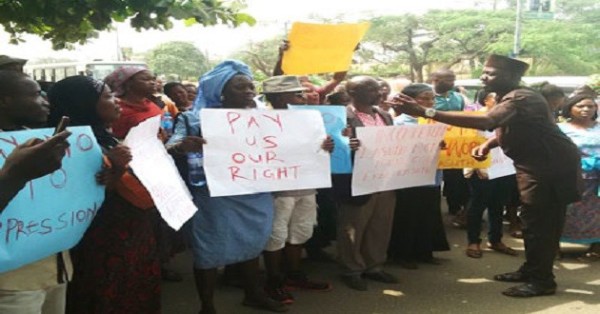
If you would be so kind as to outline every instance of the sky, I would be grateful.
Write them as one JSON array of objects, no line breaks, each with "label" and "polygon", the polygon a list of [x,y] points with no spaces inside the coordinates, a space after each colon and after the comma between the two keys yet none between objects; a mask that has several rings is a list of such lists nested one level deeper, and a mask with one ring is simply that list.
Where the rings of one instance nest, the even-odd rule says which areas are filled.
[{"label": "sky", "polygon": [[432,9],[462,9],[476,7],[483,0],[420,0],[414,1],[396,0],[246,0],[247,8],[244,12],[249,13],[257,20],[257,24],[252,27],[246,25],[236,28],[224,26],[203,27],[199,25],[188,27],[177,21],[173,29],[166,31],[147,30],[140,33],[123,23],[114,24],[118,31],[101,32],[99,38],[92,39],[86,45],[76,45],[75,49],[56,51],[51,49],[50,43],[32,35],[25,35],[26,42],[18,45],[8,45],[9,35],[0,29],[0,53],[32,60],[45,57],[77,59],[81,61],[98,59],[109,60],[116,60],[117,47],[131,47],[134,53],[143,53],[162,43],[170,41],[188,41],[192,43],[211,58],[216,59],[227,57],[251,41],[259,41],[279,36],[285,38],[286,30],[294,21],[315,22],[314,17],[342,18],[344,22],[353,22],[373,16],[410,13],[421,14]]}]

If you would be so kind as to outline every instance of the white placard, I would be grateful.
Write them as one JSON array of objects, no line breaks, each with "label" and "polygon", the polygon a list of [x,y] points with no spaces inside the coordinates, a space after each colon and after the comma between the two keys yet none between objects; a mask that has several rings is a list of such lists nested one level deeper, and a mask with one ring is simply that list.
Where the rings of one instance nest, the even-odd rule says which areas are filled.
[{"label": "white placard", "polygon": [[512,175],[516,173],[516,170],[513,163],[513,160],[504,154],[501,148],[498,147],[491,150],[490,153],[492,159],[491,161],[491,165],[488,169],[488,176],[490,180],[501,177]]},{"label": "white placard", "polygon": [[211,196],[242,195],[263,192],[331,187],[329,154],[320,147],[327,136],[321,115],[316,111],[258,110],[202,109],[200,113],[202,134],[207,142],[204,146],[204,167]]},{"label": "white placard", "polygon": [[356,129],[357,137],[360,141],[361,145],[355,155],[352,182],[352,195],[356,196],[378,192],[418,186],[431,185],[435,184],[435,177],[439,154],[439,146],[444,136],[447,126],[442,124],[435,124],[431,125],[416,125],[373,127],[362,127]]},{"label": "white placard", "polygon": [[198,210],[192,201],[192,197],[177,169],[173,160],[166,150],[163,144],[157,137],[160,123],[160,115],[146,120],[130,130],[124,141],[131,151],[132,159],[130,166],[139,180],[149,192],[162,217],[173,229],[178,230]]}]

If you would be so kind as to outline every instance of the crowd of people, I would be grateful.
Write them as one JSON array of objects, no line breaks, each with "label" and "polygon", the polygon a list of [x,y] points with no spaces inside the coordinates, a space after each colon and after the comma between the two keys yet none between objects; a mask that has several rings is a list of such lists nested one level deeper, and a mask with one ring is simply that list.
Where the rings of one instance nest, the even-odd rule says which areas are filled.
[{"label": "crowd of people", "polygon": [[[80,242],[75,247],[0,275],[0,313],[160,313],[160,279],[181,280],[168,267],[170,256],[186,248],[192,251],[194,279],[201,304],[200,314],[217,313],[214,300],[220,268],[230,280],[244,289],[243,305],[283,313],[296,301],[292,293],[296,289],[331,291],[332,284],[302,270],[303,249],[309,258],[338,261],[343,284],[352,289],[365,292],[371,280],[395,285],[399,279],[384,269],[385,263],[395,263],[407,269],[417,269],[421,263],[442,264],[433,252],[450,250],[441,211],[442,196],[446,201],[455,226],[466,229],[466,257],[482,258],[482,217],[488,211],[487,241],[491,250],[514,257],[518,253],[503,242],[503,219],[511,221],[511,235],[525,240],[525,263],[517,271],[496,275],[494,280],[523,283],[502,292],[510,297],[529,297],[553,294],[557,291],[552,268],[561,241],[588,244],[587,258],[600,258],[600,203],[599,199],[600,143],[597,96],[588,88],[567,97],[556,86],[542,85],[538,91],[520,86],[520,80],[529,66],[524,62],[492,54],[485,63],[481,79],[485,86],[472,101],[454,88],[455,73],[445,68],[431,74],[431,84],[409,83],[396,94],[385,80],[368,76],[347,77],[347,72],[338,72],[323,86],[315,86],[308,78],[284,74],[278,61],[274,76],[261,82],[264,105],[258,98],[250,67],[238,60],[226,60],[201,76],[197,87],[175,82],[160,85],[150,68],[123,66],[101,80],[85,76],[72,76],[55,83],[48,91],[42,91],[40,85],[22,72],[26,60],[0,55],[0,132],[58,126],[63,115],[70,118],[70,126],[90,126],[103,153],[104,165],[96,175],[97,183],[106,186],[104,203]],[[207,139],[203,138],[199,112],[204,108],[254,109],[260,106],[284,111],[288,104],[323,104],[345,106],[350,150],[356,151],[362,144],[355,136],[356,127],[416,125],[420,116],[447,124],[487,131],[489,140],[472,151],[473,158],[484,159],[497,146],[515,162],[516,174],[489,180],[486,169],[450,169],[437,172],[435,184],[352,197],[351,188],[352,174],[333,174],[331,189],[270,192],[212,198],[203,172],[191,175],[184,162],[187,155],[201,153]],[[132,157],[129,149],[121,143],[131,129],[148,118],[167,115],[174,118],[174,127],[162,129],[159,135],[177,165],[199,211],[176,233],[161,218],[150,195],[129,166]],[[67,150],[70,133],[67,129],[48,139],[31,139],[7,156],[0,172],[0,215],[26,183],[59,169]],[[322,250],[335,239],[337,255],[333,258]],[[335,146],[329,137],[320,148],[331,153]],[[259,259],[263,257],[266,279],[261,281]],[[477,116],[463,111],[481,111]]]}]

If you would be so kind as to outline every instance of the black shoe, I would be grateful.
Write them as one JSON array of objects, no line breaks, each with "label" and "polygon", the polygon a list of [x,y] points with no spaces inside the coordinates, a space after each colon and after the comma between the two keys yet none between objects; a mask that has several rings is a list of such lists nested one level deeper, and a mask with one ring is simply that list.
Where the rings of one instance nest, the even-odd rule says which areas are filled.
[{"label": "black shoe", "polygon": [[398,283],[398,279],[394,276],[382,270],[381,271],[373,272],[368,272],[364,273],[364,277],[368,279],[380,282],[385,283],[391,284]]},{"label": "black shoe", "polygon": [[552,287],[548,288],[538,285],[530,283],[528,283],[521,285],[512,287],[502,292],[502,294],[507,296],[514,297],[518,297],[523,298],[541,296],[552,295],[556,293],[556,287]]},{"label": "black shoe", "polygon": [[342,280],[349,288],[360,291],[366,291],[368,290],[367,281],[364,279],[358,274],[354,275],[344,275],[342,276]]},{"label": "black shoe", "polygon": [[494,280],[498,281],[507,282],[524,282],[528,281],[529,277],[521,272],[519,271],[515,271],[517,272],[511,272],[500,274],[494,276]]}]

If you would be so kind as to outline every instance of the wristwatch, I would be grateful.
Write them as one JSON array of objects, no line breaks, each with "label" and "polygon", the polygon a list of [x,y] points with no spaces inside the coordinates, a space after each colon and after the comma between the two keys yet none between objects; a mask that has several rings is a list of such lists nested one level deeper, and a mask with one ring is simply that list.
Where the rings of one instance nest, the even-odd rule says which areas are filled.
[{"label": "wristwatch", "polygon": [[433,118],[436,114],[436,109],[432,108],[427,108],[424,113],[425,116],[429,118]]}]

